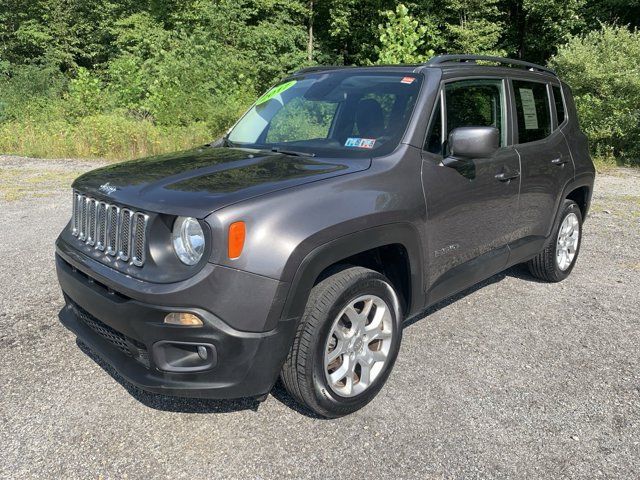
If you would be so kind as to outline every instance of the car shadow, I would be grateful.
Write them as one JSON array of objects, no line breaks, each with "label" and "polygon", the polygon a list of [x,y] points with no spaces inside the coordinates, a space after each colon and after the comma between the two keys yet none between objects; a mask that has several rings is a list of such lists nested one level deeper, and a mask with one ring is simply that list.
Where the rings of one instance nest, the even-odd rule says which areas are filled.
[{"label": "car shadow", "polygon": [[524,264],[520,264],[514,266],[495,275],[435,304],[404,321],[403,328],[408,328],[426,317],[443,309],[463,299],[477,291],[489,285],[500,282],[507,277],[511,277],[536,283],[546,283],[534,277],[530,274],[527,268]]}]

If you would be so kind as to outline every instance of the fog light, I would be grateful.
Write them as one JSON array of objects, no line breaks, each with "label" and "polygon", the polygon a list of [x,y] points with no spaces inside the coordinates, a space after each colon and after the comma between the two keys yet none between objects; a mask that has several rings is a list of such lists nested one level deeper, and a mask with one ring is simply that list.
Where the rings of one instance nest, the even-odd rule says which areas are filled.
[{"label": "fog light", "polygon": [[197,347],[197,351],[200,358],[204,361],[206,361],[208,357],[208,353],[206,347],[202,345],[201,345]]},{"label": "fog light", "polygon": [[166,315],[164,321],[165,324],[179,325],[186,326],[202,326],[203,324],[202,320],[194,314],[183,312],[173,312]]}]

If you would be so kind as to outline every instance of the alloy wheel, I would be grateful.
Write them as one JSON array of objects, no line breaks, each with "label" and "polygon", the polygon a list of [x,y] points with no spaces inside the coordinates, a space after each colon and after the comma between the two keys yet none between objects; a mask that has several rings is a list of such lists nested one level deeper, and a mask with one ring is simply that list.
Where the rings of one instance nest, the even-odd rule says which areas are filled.
[{"label": "alloy wheel", "polygon": [[392,315],[389,305],[379,297],[372,295],[364,295],[353,300],[339,313],[332,326],[324,350],[324,368],[326,379],[330,387],[335,393],[344,397],[351,397],[361,394],[371,385],[384,369],[391,347],[394,331]]},{"label": "alloy wheel", "polygon": [[569,213],[564,219],[560,227],[557,240],[556,249],[556,261],[559,269],[565,271],[570,267],[575,257],[578,247],[580,234],[579,221],[577,215],[574,213]]}]

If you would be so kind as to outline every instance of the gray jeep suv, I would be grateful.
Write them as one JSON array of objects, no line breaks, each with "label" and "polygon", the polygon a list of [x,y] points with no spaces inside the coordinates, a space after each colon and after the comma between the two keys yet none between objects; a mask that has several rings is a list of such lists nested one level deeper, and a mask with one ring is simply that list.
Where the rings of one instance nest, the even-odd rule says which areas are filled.
[{"label": "gray jeep suv", "polygon": [[298,71],[264,94],[220,141],[190,151],[107,166],[80,176],[73,184],[73,216],[56,243],[57,274],[67,303],[60,313],[62,323],[129,381],[150,392],[190,397],[264,399],[279,377],[291,396],[316,414],[333,418],[356,411],[374,398],[389,376],[400,347],[403,321],[439,301],[513,265],[526,262],[533,276],[554,283],[569,276],[579,253],[582,223],[588,209],[595,175],[585,138],[579,127],[570,89],[548,68],[516,60],[473,56],[440,56],[424,64],[358,68],[316,67]]}]

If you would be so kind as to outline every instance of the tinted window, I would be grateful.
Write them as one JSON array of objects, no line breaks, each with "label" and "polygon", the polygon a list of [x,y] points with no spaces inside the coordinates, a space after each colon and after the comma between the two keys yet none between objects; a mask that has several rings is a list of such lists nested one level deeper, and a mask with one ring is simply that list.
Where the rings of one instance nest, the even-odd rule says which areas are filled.
[{"label": "tinted window", "polygon": [[[380,107],[384,124],[384,128],[388,129],[392,121],[394,105],[398,97],[396,95],[387,93],[383,94],[379,93],[370,93],[363,96],[362,100],[370,99],[376,102]],[[359,125],[355,124],[352,133],[357,134],[361,134]]]},{"label": "tinted window", "polygon": [[442,130],[441,107],[441,103],[439,99],[432,118],[429,134],[425,143],[425,150],[431,153],[438,154],[442,154]]},{"label": "tinted window", "polygon": [[558,125],[562,124],[565,119],[565,109],[562,94],[560,87],[553,86],[553,93],[555,104],[557,115]]},{"label": "tinted window", "polygon": [[542,83],[514,80],[513,83],[515,96],[518,128],[518,143],[524,143],[531,142],[545,138],[551,133],[551,124],[550,111],[546,84]]},{"label": "tinted window", "polygon": [[473,126],[490,126],[499,129],[503,146],[505,142],[505,135],[503,105],[504,107],[504,95],[503,82],[499,80],[472,80],[449,83],[445,86],[446,102],[447,136],[454,128]]},{"label": "tinted window", "polygon": [[323,72],[297,76],[274,87],[257,100],[253,106],[232,129],[228,136],[228,143],[233,146],[262,149],[282,148],[321,155],[345,157],[366,157],[383,155],[392,151],[398,144],[412,114],[422,79],[421,75],[377,72],[356,73],[349,71]]},{"label": "tinted window", "polygon": [[326,102],[314,102],[298,97],[282,107],[273,117],[266,138],[267,143],[277,143],[307,140],[317,138],[327,138],[338,103]]}]

